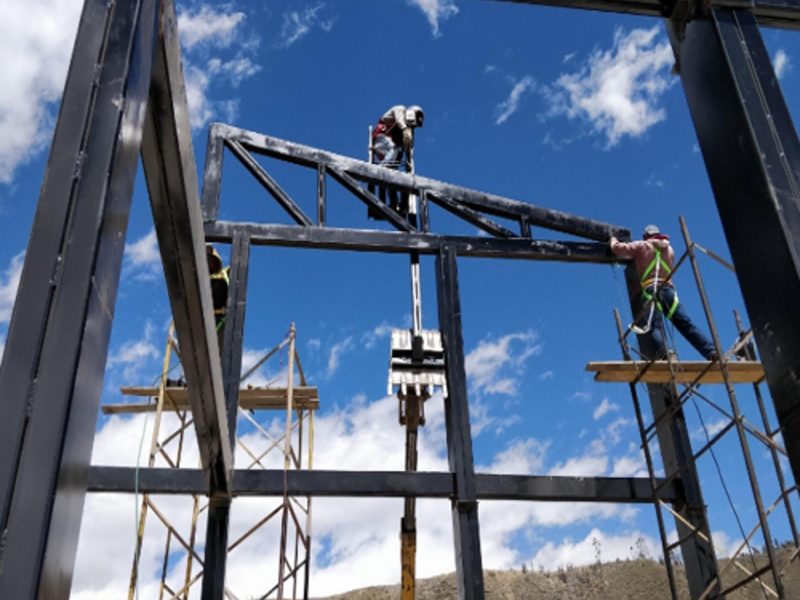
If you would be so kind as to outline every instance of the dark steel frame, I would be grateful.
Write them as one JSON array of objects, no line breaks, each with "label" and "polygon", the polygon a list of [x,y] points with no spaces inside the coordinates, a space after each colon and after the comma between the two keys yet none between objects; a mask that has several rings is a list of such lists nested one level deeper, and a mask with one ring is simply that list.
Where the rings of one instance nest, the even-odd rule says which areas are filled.
[{"label": "dark steel frame", "polygon": [[[218,509],[208,537],[223,544],[227,508],[233,495],[276,491],[278,484],[233,471],[231,418],[244,315],[244,287],[232,286],[231,306],[242,313],[226,336],[223,361],[219,361],[203,247],[206,239],[234,243],[245,257],[251,244],[301,246],[435,255],[440,327],[444,334],[449,392],[445,406],[450,473],[306,473],[288,478],[304,494],[439,495],[452,499],[459,598],[484,598],[477,507],[480,498],[654,501],[649,480],[566,479],[475,475],[472,459],[458,289],[457,256],[471,256],[608,263],[604,242],[610,234],[628,237],[625,229],[385,169],[343,157],[222,126],[212,128],[203,200],[208,223],[204,232],[172,0],[86,0],[0,371],[3,412],[0,428],[0,526],[4,535],[0,555],[0,596],[21,600],[68,598],[86,490],[131,491],[132,472],[89,467],[139,149],[142,156],[170,299],[183,356],[203,470],[179,475],[144,471],[141,480],[163,492],[188,493],[202,489]],[[797,29],[799,1],[713,4],[556,0],[538,3],[666,16],[684,87],[758,343],[796,480],[800,471],[800,327],[800,203],[797,178],[800,167],[800,145],[755,21]],[[250,150],[281,154],[318,171],[317,215],[314,222],[252,161],[248,168],[296,221],[297,227],[216,222],[223,149],[225,144],[246,164]],[[390,223],[398,231],[346,230],[326,227],[325,192],[328,175]],[[389,211],[361,183],[419,194],[419,228]],[[428,204],[432,202],[489,233],[491,238],[431,234]],[[692,453],[684,427],[658,438],[679,467]],[[700,502],[699,484],[686,468],[672,500],[680,506]],[[530,239],[533,225],[595,241],[547,241]],[[688,574],[693,593],[716,565],[699,557],[697,570]],[[208,569],[215,579],[224,580],[225,562],[220,546]],[[764,240],[752,248],[753,222],[763,227]],[[492,217],[518,223],[518,235]],[[203,598],[215,598],[219,588],[206,587]]]}]

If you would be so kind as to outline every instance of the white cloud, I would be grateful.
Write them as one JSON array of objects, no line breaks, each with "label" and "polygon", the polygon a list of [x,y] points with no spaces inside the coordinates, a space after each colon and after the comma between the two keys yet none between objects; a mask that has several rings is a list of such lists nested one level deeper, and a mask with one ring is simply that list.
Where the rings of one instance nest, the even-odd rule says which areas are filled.
[{"label": "white cloud", "polygon": [[622,430],[632,425],[633,425],[633,420],[624,418],[618,418],[607,427],[605,433],[606,434],[605,439],[611,441],[611,443],[616,444],[620,442],[622,438]]},{"label": "white cloud", "polygon": [[661,97],[674,83],[669,74],[674,59],[668,41],[658,41],[658,26],[648,30],[635,29],[626,34],[621,28],[615,31],[613,49],[604,51],[596,50],[578,72],[561,75],[545,93],[550,105],[550,115],[565,115],[571,119],[579,118],[589,123],[594,133],[606,136],[608,148],[616,145],[624,136],[639,137],[652,126],[666,118],[666,112],[657,105]]},{"label": "white cloud", "polygon": [[[262,68],[248,56],[257,50],[259,43],[258,38],[245,32],[246,16],[244,12],[234,12],[229,4],[218,10],[207,4],[193,9],[179,10],[178,23],[184,54],[183,58],[187,100],[189,106],[191,127],[195,129],[205,126],[209,121],[219,118],[228,122],[234,121],[238,112],[239,99],[213,99],[209,96],[213,87],[223,85],[237,87],[242,81],[255,75]],[[219,53],[225,51],[229,54],[224,59],[217,55],[210,56],[211,53]]]},{"label": "white cloud", "polygon": [[374,348],[379,340],[386,338],[390,335],[393,327],[383,321],[380,325],[376,326],[373,330],[369,331],[362,335],[361,341],[365,349],[370,349]]},{"label": "white cloud", "polygon": [[425,14],[432,28],[433,36],[440,36],[439,23],[457,14],[458,9],[453,0],[407,0],[411,5],[416,6]]},{"label": "white cloud", "polygon": [[612,411],[618,411],[620,408],[618,404],[612,403],[607,399],[603,399],[600,405],[595,410],[593,414],[594,420],[599,420],[603,416],[608,413]]},{"label": "white cloud", "polygon": [[325,8],[325,4],[320,2],[313,6],[308,6],[300,11],[294,10],[283,13],[283,23],[281,31],[281,40],[279,44],[280,47],[287,48],[307,35],[317,25],[327,33],[331,31],[334,23],[334,20],[322,21],[319,13]]},{"label": "white cloud", "polygon": [[533,331],[510,334],[493,341],[489,337],[483,340],[465,358],[466,372],[473,390],[478,393],[516,395],[519,382],[519,377],[524,370],[527,359],[532,356],[541,352],[541,346],[536,343],[537,337]]},{"label": "white cloud", "polygon": [[593,452],[589,452],[581,456],[569,458],[565,461],[559,463],[550,470],[548,474],[554,476],[580,476],[584,477],[601,476],[605,474],[608,468],[609,459],[607,455]]},{"label": "white cloud", "polygon": [[187,50],[204,45],[220,48],[228,47],[233,43],[239,27],[246,19],[246,15],[241,12],[226,13],[222,11],[218,11],[207,4],[193,10],[191,8],[179,7],[177,11],[179,32],[182,46]]},{"label": "white cloud", "polygon": [[2,277],[0,277],[0,323],[8,323],[11,317],[24,262],[25,251],[22,251],[11,259],[9,266]]},{"label": "white cloud", "polygon": [[712,438],[730,424],[730,420],[723,417],[718,419],[705,424],[705,425],[698,428],[692,432],[691,437],[696,440],[706,441],[711,438]]},{"label": "white cloud", "polygon": [[44,148],[49,140],[54,122],[53,105],[61,96],[83,2],[79,0],[11,0],[3,4],[3,17],[0,21],[0,81],[0,134],[0,183],[12,183],[17,168],[30,160]]},{"label": "white cloud", "polygon": [[[600,551],[600,561],[609,562],[619,559],[627,559],[636,558],[642,555],[653,557],[662,555],[660,542],[645,534],[636,531],[622,535],[609,535],[597,529],[593,529],[582,541],[574,542],[568,538],[560,544],[549,542],[535,554],[532,561],[534,568],[542,568],[546,570],[554,570],[560,566],[570,565],[575,566],[589,565],[597,562],[597,552]],[[600,542],[596,550],[595,542]]]},{"label": "white cloud", "polygon": [[497,125],[501,125],[512,115],[517,111],[519,104],[524,93],[532,90],[534,85],[534,80],[531,75],[527,75],[519,81],[515,82],[509,97],[503,102],[498,105],[497,110],[498,115],[495,122]]},{"label": "white cloud", "polygon": [[125,258],[127,262],[125,266],[126,271],[133,273],[133,278],[139,280],[154,280],[162,270],[161,255],[158,247],[156,233],[153,228],[149,232],[137,240],[125,246]]},{"label": "white cloud", "polygon": [[145,325],[143,337],[137,340],[129,340],[109,355],[106,366],[110,369],[122,367],[123,371],[122,375],[127,383],[141,381],[142,376],[151,380],[159,375],[159,371],[145,375],[141,372],[149,363],[160,356],[158,348],[153,344],[152,340],[154,329],[149,320]]},{"label": "white cloud", "polygon": [[792,67],[791,60],[784,50],[778,50],[774,58],[774,69],[777,77],[780,79],[786,74],[791,71]]},{"label": "white cloud", "polygon": [[349,336],[342,341],[334,345],[331,349],[328,362],[326,369],[326,377],[329,378],[333,376],[339,367],[341,358],[344,353],[350,350],[354,347],[352,336]]}]

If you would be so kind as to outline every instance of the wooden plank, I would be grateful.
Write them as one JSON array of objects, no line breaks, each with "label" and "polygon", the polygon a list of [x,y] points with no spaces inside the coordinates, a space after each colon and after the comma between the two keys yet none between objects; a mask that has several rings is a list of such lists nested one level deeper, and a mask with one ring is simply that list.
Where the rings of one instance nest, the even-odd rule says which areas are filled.
[{"label": "wooden plank", "polygon": [[[633,382],[648,363],[644,361],[614,361],[610,362],[591,362],[587,364],[586,371],[595,372],[595,381],[602,382]],[[731,383],[760,383],[765,377],[762,363],[755,361],[727,362],[728,375]],[[673,363],[676,383],[691,383],[705,370],[709,363],[705,361],[681,361]],[[659,384],[668,383],[672,377],[669,363],[665,361],[657,361],[651,365],[639,381],[646,383],[655,383]],[[711,367],[700,379],[700,383],[707,384],[715,384],[724,383],[721,366],[717,364]]]},{"label": "wooden plank", "polygon": [[[287,392],[286,388],[241,388],[239,394],[239,403],[242,408],[252,410],[286,409],[286,400]],[[307,410],[319,410],[319,401],[317,387],[294,387],[293,405],[298,409]],[[103,414],[131,414],[149,412],[154,412],[156,408],[155,403],[126,403],[102,405]],[[165,390],[167,396],[173,400],[178,410],[189,410],[190,406],[187,388],[179,387],[169,387]],[[158,395],[158,387],[124,387],[120,388],[122,395],[144,397],[154,397]],[[165,399],[164,410],[171,411],[176,410],[169,401]]]}]

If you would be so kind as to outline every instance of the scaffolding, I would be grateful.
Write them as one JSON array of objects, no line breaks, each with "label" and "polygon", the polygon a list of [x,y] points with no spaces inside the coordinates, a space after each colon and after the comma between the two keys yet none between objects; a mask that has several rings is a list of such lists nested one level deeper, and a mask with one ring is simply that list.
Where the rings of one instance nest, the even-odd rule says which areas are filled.
[{"label": "scaffolding", "polygon": [[[313,469],[314,413],[319,407],[317,388],[308,386],[295,347],[295,330],[293,324],[285,339],[254,364],[241,378],[241,384],[254,375],[271,357],[281,356],[281,368],[277,377],[261,386],[249,385],[240,389],[238,415],[247,425],[239,428],[236,439],[240,459],[247,457],[246,469],[273,469],[283,467],[285,483],[287,471]],[[186,468],[185,442],[192,420],[188,391],[182,378],[170,379],[168,375],[180,368],[181,352],[174,334],[174,325],[170,325],[159,383],[154,387],[121,387],[122,395],[148,398],[148,401],[103,405],[103,413],[109,415],[155,413],[147,467],[165,466],[174,469]],[[141,556],[148,516],[152,514],[163,527],[164,538],[159,579],[158,600],[189,600],[191,591],[203,577],[203,558],[198,547],[198,521],[211,504],[205,495],[193,494],[191,519],[188,524],[178,525],[171,520],[159,497],[145,493],[142,497],[137,522],[137,534],[127,599],[137,598]],[[228,555],[269,524],[280,528],[280,547],[275,583],[267,582],[259,599],[308,600],[311,550],[311,496],[292,496],[285,484],[284,492],[274,505],[264,509],[264,515],[227,546]],[[285,410],[285,427],[270,427],[262,415],[275,410]],[[240,596],[225,582],[225,598],[241,600]],[[283,355],[288,353],[288,366],[283,367]],[[295,385],[296,369],[299,385]]]},{"label": "scaffolding", "polygon": [[[629,343],[628,338],[647,309],[643,307],[630,326],[624,329],[618,309],[614,311],[616,327],[624,361],[590,363],[586,369],[595,373],[595,380],[603,382],[625,382],[629,384],[646,464],[652,487],[654,504],[672,599],[678,599],[673,564],[673,553],[690,537],[697,536],[729,561],[707,585],[697,600],[723,598],[735,590],[757,582],[765,598],[785,599],[783,575],[790,564],[797,559],[800,545],[791,497],[797,494],[797,484],[788,488],[781,461],[787,454],[780,440],[780,428],[772,429],[761,387],[765,379],[763,368],[757,357],[752,331],[745,330],[738,312],[734,311],[739,336],[729,350],[722,347],[698,263],[697,252],[705,254],[733,272],[734,268],[728,262],[691,239],[685,219],[681,216],[680,224],[687,251],[676,261],[669,280],[687,259],[692,269],[718,358],[712,361],[682,361],[675,350],[674,339],[664,341],[668,349],[666,360],[649,359]],[[745,534],[739,523],[744,539],[730,556],[712,541],[711,536],[689,521],[661,498],[665,489],[708,452],[720,470],[713,448],[732,431],[736,432],[749,486],[757,512],[757,523]],[[690,402],[695,405],[706,437],[705,445],[686,459],[682,466],[658,480],[651,444],[661,429],[675,419]],[[750,445],[752,439],[769,451],[780,493],[765,509],[763,486],[759,485]],[[638,384],[662,385],[668,388],[673,402],[658,414],[654,409],[651,422],[647,423],[637,388]],[[776,543],[770,531],[769,517],[782,506],[794,544],[794,552],[780,560],[776,552]],[[745,416],[733,386],[751,384],[759,415],[760,427]],[[703,422],[697,401],[713,408],[725,421],[720,430],[711,435]],[[728,406],[723,406],[700,391],[700,385],[721,384],[725,389]],[[668,513],[689,532],[675,541],[669,541],[665,518]],[[766,560],[759,567],[753,555],[754,539],[760,530]],[[742,556],[746,549],[750,555],[749,565],[743,564]],[[734,567],[739,576],[728,574],[723,583],[722,577]],[[771,582],[764,577],[771,574]]]}]

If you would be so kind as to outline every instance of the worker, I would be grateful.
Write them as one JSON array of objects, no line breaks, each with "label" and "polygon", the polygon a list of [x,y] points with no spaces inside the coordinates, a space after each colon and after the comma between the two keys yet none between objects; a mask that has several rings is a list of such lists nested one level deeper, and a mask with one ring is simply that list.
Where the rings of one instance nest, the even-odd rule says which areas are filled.
[{"label": "worker", "polygon": [[[424,119],[424,111],[418,106],[412,106],[408,108],[402,105],[396,105],[389,109],[379,120],[372,133],[372,162],[391,169],[399,170],[403,164],[406,172],[413,172],[412,153],[414,142],[414,132],[417,127],[422,127]],[[406,214],[409,209],[409,201],[408,194],[400,194],[394,189],[389,190],[387,202],[387,188],[380,188],[379,197],[382,202],[399,213]],[[368,214],[370,218],[382,219],[381,215],[369,208]],[[374,194],[374,188],[370,187],[370,191]]]},{"label": "worker", "polygon": [[424,113],[421,107],[417,106],[406,107],[402,105],[396,105],[389,109],[378,121],[372,135],[372,144],[375,163],[392,168],[398,168],[403,162],[404,155],[407,161],[414,144],[414,132],[417,127],[423,127]]},{"label": "worker", "polygon": [[707,360],[712,361],[718,358],[714,343],[694,325],[684,310],[671,279],[665,282],[672,271],[674,260],[674,251],[670,244],[668,235],[662,234],[656,225],[649,225],[644,229],[643,239],[624,244],[612,236],[609,241],[610,250],[616,256],[633,259],[639,276],[642,290],[635,303],[640,307],[650,307],[645,309],[643,330],[650,333],[655,349],[655,359],[665,359],[666,355],[662,331],[663,322],[661,318],[662,313],[671,321],[684,338]]},{"label": "worker", "polygon": [[230,266],[223,268],[223,261],[215,248],[209,244],[206,248],[207,265],[209,270],[216,329],[220,354],[221,356],[224,336],[224,326],[226,318],[229,283],[229,278]]}]

